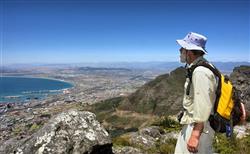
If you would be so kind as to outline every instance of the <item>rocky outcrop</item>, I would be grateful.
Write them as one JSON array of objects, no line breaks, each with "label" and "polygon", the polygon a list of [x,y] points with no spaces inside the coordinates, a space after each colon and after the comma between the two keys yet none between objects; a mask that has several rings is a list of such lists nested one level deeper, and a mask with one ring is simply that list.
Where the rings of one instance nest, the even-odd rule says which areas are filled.
[{"label": "rocky outcrop", "polygon": [[113,150],[114,154],[148,154],[146,152],[136,148],[128,146],[123,146],[125,147],[113,147]]},{"label": "rocky outcrop", "polygon": [[250,110],[250,66],[238,66],[240,67],[235,67],[233,71],[230,76],[231,81],[232,81],[234,86],[242,92],[242,99],[246,105],[246,108],[249,112]]},{"label": "rocky outcrop", "polygon": [[120,147],[113,147],[113,149],[114,153],[118,154],[129,153],[133,153],[130,151],[136,151],[139,153],[146,153],[150,151],[152,152],[150,153],[163,153],[171,149],[168,147],[171,146],[171,142],[175,142],[178,136],[178,132],[174,131],[168,132],[162,128],[158,126],[151,126],[149,127],[143,128],[136,132],[133,132],[125,134],[119,137],[121,140],[126,141],[127,145],[129,145],[130,146]]},{"label": "rocky outcrop", "polygon": [[166,143],[168,139],[173,139],[173,138],[177,139],[178,135],[178,132],[172,132],[168,133],[164,131],[164,130],[157,126],[150,126],[152,127],[147,127],[139,130],[139,131],[135,133],[131,133],[131,136],[130,141],[132,145],[135,145],[139,147],[142,147],[142,149],[149,149],[154,148],[160,141],[160,144],[162,144]]},{"label": "rocky outcrop", "polygon": [[248,135],[250,135],[250,131],[249,133],[250,127],[250,123],[245,123],[247,124],[234,126],[234,133],[236,134],[236,138],[240,138],[239,139],[246,137]]},{"label": "rocky outcrop", "polygon": [[0,153],[22,153],[27,154],[34,153],[38,154],[57,153],[73,153],[78,154],[82,153],[86,154],[91,153],[103,153],[107,154],[112,153],[112,144],[109,135],[96,119],[96,117],[93,113],[89,112],[82,112],[75,110],[69,110],[58,115],[53,118],[39,130],[31,136],[18,141],[15,138],[7,141],[0,147]]}]

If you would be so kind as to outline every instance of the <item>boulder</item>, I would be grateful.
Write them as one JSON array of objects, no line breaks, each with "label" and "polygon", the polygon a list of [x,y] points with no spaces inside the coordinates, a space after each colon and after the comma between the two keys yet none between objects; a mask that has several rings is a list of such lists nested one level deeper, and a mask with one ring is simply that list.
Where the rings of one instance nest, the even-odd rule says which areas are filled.
[{"label": "boulder", "polygon": [[135,147],[139,147],[142,149],[148,151],[146,150],[157,148],[158,145],[161,144],[166,144],[169,139],[177,139],[178,137],[178,132],[172,131],[174,132],[167,132],[163,129],[158,126],[152,126],[144,128],[143,128],[138,131],[139,132],[134,132],[129,134],[130,138],[129,143]]},{"label": "boulder", "polygon": [[113,150],[114,154],[148,154],[144,152],[146,151],[140,151],[142,150],[133,147],[127,146],[123,146],[125,147],[113,147]]},{"label": "boulder", "polygon": [[250,66],[238,66],[240,67],[235,67],[233,71],[230,76],[230,78],[233,84],[236,88],[242,92],[242,99],[246,105],[246,108],[249,112],[250,110]]},{"label": "boulder", "polygon": [[236,138],[240,138],[239,139],[246,137],[248,135],[250,135],[249,131],[250,129],[250,123],[245,123],[247,124],[234,126],[234,133],[236,134]]},{"label": "boulder", "polygon": [[107,154],[112,153],[112,145],[111,140],[107,132],[100,124],[96,119],[96,115],[90,112],[73,110],[69,110],[58,115],[52,118],[39,130],[31,136],[23,139],[17,142],[11,141],[7,141],[1,145],[0,149],[0,153],[16,153],[31,154],[29,153],[39,154],[58,153],[56,154],[67,153],[81,154],[96,153],[103,153]]}]

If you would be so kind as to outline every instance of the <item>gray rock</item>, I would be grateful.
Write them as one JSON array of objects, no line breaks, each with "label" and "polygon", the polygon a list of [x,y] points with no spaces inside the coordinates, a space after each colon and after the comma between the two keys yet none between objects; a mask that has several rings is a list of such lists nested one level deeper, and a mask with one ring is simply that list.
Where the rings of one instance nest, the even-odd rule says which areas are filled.
[{"label": "gray rock", "polygon": [[130,143],[135,146],[137,147],[141,147],[143,150],[147,150],[152,148],[156,148],[158,143],[162,144],[166,143],[168,140],[169,139],[177,138],[178,136],[178,132],[172,132],[168,133],[164,131],[164,130],[157,126],[150,126],[152,127],[147,127],[139,130],[138,132],[132,133],[130,135]]},{"label": "gray rock", "polygon": [[173,132],[175,131],[171,132],[165,134],[161,136],[160,142],[163,143],[167,143],[169,139],[176,139],[177,141],[179,134],[179,132]]},{"label": "gray rock", "polygon": [[161,134],[160,132],[160,128],[157,126],[153,126],[145,128],[139,130],[139,134],[146,136],[144,135],[146,135],[150,136],[154,138],[160,138]]},{"label": "gray rock", "polygon": [[234,126],[234,133],[236,134],[236,138],[240,138],[239,139],[246,137],[248,134],[249,136],[250,124],[250,123],[246,123],[245,125],[240,125]]},{"label": "gray rock", "polygon": [[144,152],[139,149],[133,147],[127,146],[123,146],[125,147],[114,147],[112,148],[114,153],[115,154],[148,154]]},{"label": "gray rock", "polygon": [[236,88],[242,92],[242,99],[246,106],[246,108],[249,112],[250,110],[250,66],[239,66],[234,68],[233,73],[231,73],[230,78],[233,84]]},{"label": "gray rock", "polygon": [[130,141],[131,145],[133,145],[137,147],[141,147],[142,149],[147,150],[151,148],[155,147],[156,142],[159,141],[160,137],[161,137],[160,128],[157,126],[152,126],[150,127],[143,128],[136,132],[130,133]]},{"label": "gray rock", "polygon": [[16,121],[14,117],[11,117],[4,115],[0,117],[0,130],[4,130],[9,128],[14,125],[14,124]]},{"label": "gray rock", "polygon": [[148,135],[138,134],[139,133],[135,133],[131,134],[131,141],[130,139],[131,144],[136,146],[137,147],[142,147],[142,149],[146,150],[151,148],[154,147],[157,140],[157,138],[152,137]]},{"label": "gray rock", "polygon": [[93,113],[87,112],[82,112],[75,110],[69,110],[58,115],[50,119],[48,123],[43,126],[43,127],[30,137],[21,140],[17,142],[10,141],[5,144],[1,145],[0,149],[0,153],[17,153],[29,154],[31,153],[38,154],[59,153],[57,154],[66,153],[71,153],[78,154],[82,153],[86,154],[91,153],[112,153],[112,144],[109,135],[96,119],[96,117]]},{"label": "gray rock", "polygon": [[[146,153],[144,152],[151,149],[156,149],[159,145],[160,144],[164,144],[168,143],[168,140],[171,139],[177,139],[178,137],[179,132],[170,132],[168,133],[162,129],[158,126],[150,126],[152,127],[148,127],[140,129],[138,132],[129,133],[127,134],[129,137],[129,141],[131,146],[139,148],[141,151],[142,149],[142,153]],[[119,154],[128,154],[133,153],[133,152],[134,149],[129,148],[113,147],[113,152]],[[138,153],[136,152],[134,152],[134,153]],[[131,150],[132,152],[129,151]]]}]

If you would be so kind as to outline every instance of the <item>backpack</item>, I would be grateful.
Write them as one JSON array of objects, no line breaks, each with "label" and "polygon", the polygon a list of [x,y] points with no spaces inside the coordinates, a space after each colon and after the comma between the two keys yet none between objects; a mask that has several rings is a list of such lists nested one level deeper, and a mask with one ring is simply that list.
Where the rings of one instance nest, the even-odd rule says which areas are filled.
[{"label": "backpack", "polygon": [[218,85],[216,91],[216,98],[214,104],[214,114],[211,114],[209,118],[210,125],[214,130],[216,132],[225,133],[228,137],[232,136],[233,130],[233,126],[234,126],[240,123],[242,119],[241,118],[246,115],[245,110],[243,102],[242,104],[240,98],[241,92],[234,87],[229,79],[229,77],[222,74],[220,72],[217,68],[206,61],[201,61],[187,69],[187,76],[190,80],[190,81],[187,87],[186,94],[187,95],[189,95],[190,91],[190,86],[192,82],[192,74],[196,67],[201,66],[205,67],[212,71],[214,75],[218,78]]}]

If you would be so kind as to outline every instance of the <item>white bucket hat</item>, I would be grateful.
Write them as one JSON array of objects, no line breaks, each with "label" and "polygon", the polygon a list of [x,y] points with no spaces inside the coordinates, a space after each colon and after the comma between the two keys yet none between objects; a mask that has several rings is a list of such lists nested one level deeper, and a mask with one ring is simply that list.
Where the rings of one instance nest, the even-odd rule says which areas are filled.
[{"label": "white bucket hat", "polygon": [[206,49],[205,51],[205,46],[207,39],[206,37],[200,34],[192,32],[191,32],[189,33],[188,33],[184,39],[180,40],[176,40],[179,45],[185,49],[190,50],[199,50],[205,52],[203,53],[207,53]]}]

